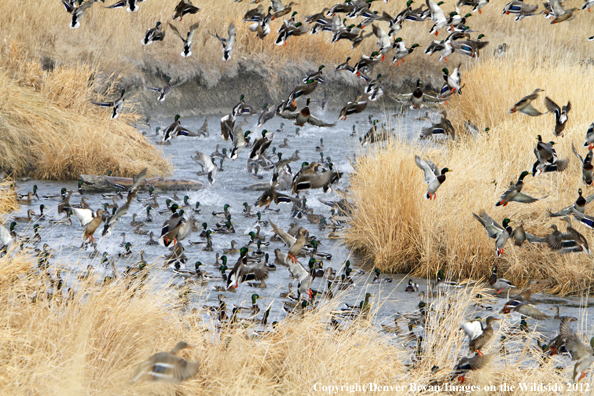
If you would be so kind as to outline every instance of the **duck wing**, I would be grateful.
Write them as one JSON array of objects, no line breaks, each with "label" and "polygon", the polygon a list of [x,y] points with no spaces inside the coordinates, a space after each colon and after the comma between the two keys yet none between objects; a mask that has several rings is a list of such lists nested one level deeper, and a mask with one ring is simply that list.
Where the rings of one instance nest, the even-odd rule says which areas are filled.
[{"label": "duck wing", "polygon": [[269,222],[278,236],[282,239],[289,248],[293,246],[296,242],[296,238],[292,236],[285,231],[283,230],[279,227],[271,220],[269,220]]},{"label": "duck wing", "polygon": [[482,211],[480,216],[473,213],[473,215],[483,226],[487,232],[490,239],[491,238],[496,239],[504,230],[503,226],[502,226],[494,220],[487,214]]}]

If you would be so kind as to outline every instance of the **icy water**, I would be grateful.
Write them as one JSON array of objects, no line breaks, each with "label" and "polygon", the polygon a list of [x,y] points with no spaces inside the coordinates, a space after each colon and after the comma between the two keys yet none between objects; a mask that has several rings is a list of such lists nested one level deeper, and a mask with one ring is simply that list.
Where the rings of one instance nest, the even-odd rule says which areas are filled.
[{"label": "icy water", "polygon": [[[195,215],[199,225],[205,221],[212,230],[216,223],[224,221],[222,217],[213,217],[212,211],[222,211],[225,204],[231,205],[230,211],[236,234],[213,234],[214,252],[203,252],[204,245],[191,245],[189,241],[200,242],[205,240],[195,232],[182,242],[188,259],[185,270],[193,270],[196,260],[204,263],[202,270],[218,276],[220,263],[215,263],[215,253],[223,254],[222,250],[229,247],[232,240],[237,242],[236,249],[247,244],[257,219],[243,217],[243,201],[252,206],[263,191],[244,191],[245,186],[270,181],[271,172],[260,169],[259,178],[248,172],[245,166],[250,149],[245,149],[235,161],[225,159],[222,171],[218,171],[214,185],[210,185],[205,176],[198,176],[201,167],[191,158],[197,150],[211,155],[218,144],[220,153],[223,148],[231,149],[231,143],[221,140],[219,122],[221,115],[212,115],[209,120],[209,138],[176,137],[167,145],[159,146],[174,165],[174,174],[170,177],[198,180],[204,183],[205,188],[199,191],[178,192],[179,199],[175,201],[182,205],[183,195],[188,195],[191,207],[183,208],[190,213],[196,201],[200,202],[201,213]],[[290,165],[295,172],[303,162],[320,161],[320,152],[331,158],[336,169],[346,174],[333,188],[345,190],[349,184],[348,174],[353,170],[348,160],[367,151],[358,141],[369,130],[368,111],[358,116],[350,116],[347,121],[339,121],[335,128],[319,128],[306,125],[296,135],[296,127],[289,121],[276,118],[266,123],[263,129],[278,131],[283,121],[284,129],[275,133],[274,140],[268,152],[269,158],[277,160],[271,153],[272,146],[283,153],[283,159],[289,158],[298,149],[300,159]],[[100,234],[101,228],[95,233],[99,251],[115,257],[118,272],[138,262],[141,249],[150,265],[150,276],[164,287],[183,284],[183,278],[163,266],[165,256],[170,250],[159,245],[147,246],[148,236],[134,234],[130,224],[133,213],[137,214],[137,221],[144,221],[146,217],[145,205],[135,200],[128,213],[117,222],[110,237],[102,238]],[[392,325],[395,312],[416,312],[420,294],[403,292],[409,277],[405,275],[381,275],[392,278],[392,282],[371,283],[375,275],[367,268],[353,277],[356,284],[340,296],[344,301],[358,305],[367,291],[373,294],[372,303],[376,308],[380,303],[376,323]],[[47,221],[40,222],[42,239],[56,251],[56,257],[50,261],[65,269],[61,274],[68,285],[75,284],[78,275],[83,274],[89,264],[102,276],[111,275],[112,270],[101,263],[101,257],[89,259],[92,248],[80,250],[82,229],[74,215],[72,226],[51,226]],[[340,277],[345,260],[350,259],[356,272],[362,271],[340,239],[327,239],[331,226],[322,231],[317,224],[310,224],[306,218],[291,218],[291,205],[271,206],[279,213],[252,207],[252,215],[261,210],[263,220],[271,220],[286,230],[293,221],[306,228],[323,243],[318,250],[332,254],[332,260],[324,260],[324,268],[333,267]],[[271,306],[270,321],[282,319],[285,315],[279,293],[288,291],[288,283],[292,281],[288,268],[277,264],[277,271],[270,271],[266,288],[253,288],[243,283],[235,293],[224,292],[229,311],[232,306],[249,307],[252,293],[258,293],[263,299],[257,301],[261,309]],[[553,315],[552,305],[561,305],[561,314],[580,318],[578,329],[592,329],[592,319],[583,308],[586,302],[578,298],[560,298],[536,293],[533,298],[543,312]],[[415,112],[402,117],[390,118],[390,122],[396,129],[398,138],[416,140],[421,128],[428,122],[413,120],[419,115]],[[222,281],[211,281],[204,287],[192,286],[191,306],[216,305],[218,293],[213,286],[225,286]],[[35,183],[39,188],[38,195],[59,194],[62,186],[77,191],[76,182],[63,183],[30,180],[18,183],[20,193],[27,193]],[[330,207],[320,202],[340,199],[337,195],[316,190],[302,193],[307,199],[307,204],[315,213],[330,217]],[[147,222],[143,229],[154,232],[157,240],[164,221],[168,219],[171,213],[158,214],[159,210],[166,209],[165,199],[174,197],[172,193],[161,193],[158,199],[160,206],[153,214],[153,222]],[[29,208],[38,212],[40,204],[45,204],[49,218],[59,218],[57,208],[60,198],[35,200],[31,205],[22,205],[18,214],[23,217]],[[150,120],[150,126],[138,127],[154,144],[160,139],[155,133],[155,127],[166,128],[174,119]],[[552,336],[558,331],[559,320],[538,321],[527,319],[530,324],[537,324],[540,331]],[[485,317],[498,312],[506,301],[502,295],[488,310],[477,309],[472,315]],[[182,126],[197,132],[205,117],[185,117],[181,119]],[[92,208],[97,209],[105,202],[111,203],[111,198],[105,198],[100,194],[85,194]],[[121,233],[125,233],[125,240],[132,243],[133,254],[120,259],[117,254],[123,252]],[[274,249],[288,250],[282,242],[271,242],[269,247],[262,247],[274,262]],[[261,133],[256,127],[257,117],[251,117],[242,130],[253,130],[252,141]],[[22,235],[32,235],[32,223],[20,222],[15,230]],[[313,111],[315,115],[328,122],[335,122],[338,113]],[[311,289],[325,290],[326,279],[316,279]],[[239,254],[228,254],[229,271],[237,260]],[[419,292],[427,289],[427,279],[414,279],[420,286]],[[268,238],[273,234],[270,226],[262,228],[261,234]],[[80,195],[72,194],[71,203],[78,203]],[[376,113],[375,117],[381,119],[391,115]],[[512,314],[512,321],[519,321],[520,315]],[[280,147],[286,137],[289,147]],[[148,194],[141,191],[139,198],[147,198]],[[325,147],[319,152],[320,138]],[[307,259],[301,258],[300,262],[307,266]],[[357,130],[353,137],[353,124]]]}]

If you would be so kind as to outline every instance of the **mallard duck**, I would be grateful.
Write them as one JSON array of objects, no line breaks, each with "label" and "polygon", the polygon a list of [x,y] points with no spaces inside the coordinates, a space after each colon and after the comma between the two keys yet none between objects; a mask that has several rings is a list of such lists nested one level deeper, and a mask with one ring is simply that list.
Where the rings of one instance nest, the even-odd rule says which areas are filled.
[{"label": "mallard duck", "polygon": [[561,7],[559,0],[550,0],[549,3],[551,10],[546,16],[551,15],[553,19],[550,23],[555,24],[563,22],[572,20],[575,16],[574,12],[580,9],[576,7],[566,10]]},{"label": "mallard duck", "polygon": [[523,171],[520,175],[517,182],[509,187],[503,194],[495,205],[496,206],[507,206],[508,203],[513,201],[521,203],[533,203],[539,200],[521,192],[523,185],[523,180],[526,176],[530,174],[528,171]]},{"label": "mallard duck", "polygon": [[551,141],[547,143],[543,142],[541,135],[537,135],[538,142],[534,152],[537,159],[533,166],[532,172],[534,177],[544,172],[562,171],[566,169],[569,163],[568,159],[559,160],[556,151],[553,147],[555,142]]},{"label": "mallard duck", "polygon": [[446,178],[445,173],[452,171],[448,168],[444,168],[440,170],[437,167],[431,160],[427,159],[423,159],[417,155],[415,157],[415,162],[419,168],[424,171],[424,183],[428,183],[428,188],[425,194],[425,199],[435,199],[437,189],[445,182]]},{"label": "mallard duck", "polygon": [[311,100],[308,98],[306,102],[306,106],[298,112],[294,113],[290,113],[282,112],[278,115],[286,119],[294,119],[296,125],[303,127],[307,123],[314,126],[323,127],[331,127],[336,125],[327,123],[326,123],[312,115],[311,114],[309,107]]},{"label": "mallard duck", "polygon": [[480,54],[480,50],[487,46],[489,42],[480,40],[485,36],[482,34],[480,34],[477,40],[469,40],[453,41],[449,43],[453,50],[468,56],[472,58],[478,58]]},{"label": "mallard duck", "polygon": [[[393,63],[396,63],[397,67],[400,63],[401,60],[404,64],[404,58],[408,55],[414,51],[414,49],[419,47],[419,44],[415,43],[410,48],[406,48],[405,42],[399,37],[394,40],[394,45],[398,45],[393,59]],[[426,1],[432,1],[428,0]]]},{"label": "mallard duck", "polygon": [[110,6],[104,7],[108,9],[113,9],[127,7],[126,11],[131,12],[136,12],[139,8],[137,3],[145,1],[143,0],[121,0],[116,3]]},{"label": "mallard duck", "polygon": [[223,50],[223,58],[222,58],[224,62],[228,61],[231,57],[236,38],[236,30],[234,22],[231,22],[228,28],[228,34],[227,38],[222,38],[215,31],[215,35],[211,35],[217,38],[221,43],[223,47],[222,52]]},{"label": "mallard duck", "polygon": [[287,6],[283,5],[281,1],[279,0],[271,0],[272,10],[274,12],[273,16],[273,20],[281,17],[288,14],[292,12],[292,6],[298,4],[294,2],[290,2]]},{"label": "mallard duck", "polygon": [[345,70],[350,72],[353,73],[353,66],[352,68],[349,64],[350,59],[351,61],[351,57],[347,57],[346,61],[343,63],[338,65],[335,69],[337,71]]},{"label": "mallard duck", "polygon": [[311,285],[313,281],[312,272],[307,270],[302,264],[295,260],[290,259],[288,255],[281,253],[280,249],[275,249],[276,261],[281,264],[287,265],[292,276],[299,282],[297,284],[298,298],[307,295],[311,300],[312,296]]},{"label": "mallard duck", "polygon": [[440,103],[444,101],[439,98],[425,94],[424,93],[421,87],[423,81],[417,78],[416,84],[416,88],[412,93],[406,94],[396,94],[391,96],[399,102],[405,104],[410,104],[411,109],[421,109],[424,105],[425,102],[436,103]]},{"label": "mallard duck", "polygon": [[189,362],[182,358],[175,356],[179,351],[191,347],[183,341],[177,344],[170,352],[161,352],[153,355],[143,362],[139,364],[135,371],[131,382],[134,383],[140,379],[144,379],[150,381],[154,381],[176,383],[180,383],[195,376],[198,372],[199,366],[199,362]]},{"label": "mallard duck", "polygon": [[167,127],[164,131],[162,139],[163,142],[169,141],[175,137],[180,136],[185,136],[194,137],[198,136],[198,134],[187,129],[181,126],[181,122],[179,120],[181,116],[178,113],[174,118],[174,122]]},{"label": "mallard duck", "polygon": [[583,145],[584,147],[588,147],[588,150],[592,150],[594,147],[594,121],[589,127],[586,133],[585,143]]},{"label": "mallard duck", "polygon": [[431,20],[434,24],[431,29],[429,33],[432,34],[438,35],[440,29],[446,26],[448,22],[446,18],[443,10],[432,0],[426,0],[426,4],[430,12],[431,16]]},{"label": "mallard duck", "polygon": [[353,102],[348,102],[346,106],[341,109],[339,116],[340,120],[346,120],[348,115],[360,113],[364,111],[368,103],[369,99],[369,95],[361,95]]},{"label": "mallard duck", "polygon": [[492,322],[501,320],[490,315],[486,320],[486,327],[482,331],[482,333],[474,338],[469,342],[469,348],[470,352],[476,352],[479,356],[484,357],[484,355],[480,350],[490,341],[493,336],[494,330],[492,327]]},{"label": "mallard duck", "polygon": [[372,24],[372,29],[373,33],[377,38],[377,44],[379,52],[382,54],[382,61],[386,60],[385,59],[385,55],[394,48],[394,43],[390,41],[390,36],[380,27],[378,25]]},{"label": "mallard duck", "polygon": [[406,292],[417,292],[418,290],[419,285],[415,283],[414,283],[412,279],[409,279],[407,287],[403,290]]},{"label": "mallard duck", "polygon": [[34,220],[35,220],[35,213],[32,209],[28,209],[30,210],[27,210],[27,216],[25,217],[14,217],[14,220],[20,222],[30,222]]},{"label": "mallard duck", "polygon": [[213,185],[215,181],[216,175],[218,169],[216,165],[213,161],[211,157],[201,152],[197,151],[192,159],[202,164],[204,169],[207,175],[209,183]]},{"label": "mallard duck", "polygon": [[175,8],[174,13],[172,19],[175,20],[179,19],[181,22],[184,16],[188,14],[196,14],[200,9],[192,4],[191,0],[180,0],[180,1]]},{"label": "mallard duck", "polygon": [[533,14],[539,6],[525,3],[521,0],[513,0],[504,6],[503,14],[507,15],[511,14],[515,14],[519,16]]},{"label": "mallard duck", "polygon": [[3,246],[0,247],[8,249],[14,244],[18,237],[18,236],[14,230],[14,228],[18,224],[14,221],[10,223],[8,230],[4,225],[0,225],[0,241]]},{"label": "mallard duck", "polygon": [[538,98],[538,94],[545,90],[538,88],[536,88],[533,93],[524,97],[513,106],[510,110],[510,114],[517,112],[533,117],[542,115],[542,113],[533,107],[531,103]]},{"label": "mallard duck", "polygon": [[[172,85],[170,79],[165,87],[154,87],[146,86],[146,88],[150,90],[159,94],[157,98],[158,102],[164,102],[167,96],[171,91],[174,88],[182,84],[182,81]],[[162,141],[165,142],[176,136],[182,135],[185,136],[198,136],[198,134],[191,133],[189,134],[185,134],[186,130],[180,127],[178,122],[177,125],[180,133],[175,133],[178,131],[173,131],[169,129],[177,123],[174,123],[163,132],[164,136]]]},{"label": "mallard duck", "polygon": [[561,321],[560,328],[560,332],[561,338],[565,340],[565,347],[572,357],[572,361],[576,361],[572,377],[574,382],[580,382],[585,376],[585,372],[594,361],[594,336],[590,341],[590,345],[583,342],[572,328],[570,318],[565,318]]},{"label": "mallard duck", "polygon": [[240,251],[240,257],[229,275],[227,281],[227,289],[234,289],[238,287],[240,283],[249,280],[262,280],[268,278],[268,269],[263,264],[257,263],[249,265],[247,262],[247,257],[248,249],[244,246]]},{"label": "mallard duck", "polygon": [[489,279],[488,283],[489,281],[490,286],[494,288],[496,293],[501,293],[502,291],[510,289],[515,287],[511,282],[505,279],[501,278],[498,277],[497,272],[497,266],[493,266],[492,273]]},{"label": "mallard duck", "polygon": [[332,190],[331,185],[339,180],[342,176],[342,172],[330,171],[326,171],[322,172],[309,174],[300,174],[295,176],[292,183],[292,193],[297,194],[301,191],[309,189],[313,189],[322,188],[325,193]]},{"label": "mallard duck", "polygon": [[160,245],[165,247],[169,247],[173,242],[174,246],[177,242],[177,235],[181,226],[185,222],[182,211],[173,214],[169,219],[165,221],[162,228],[161,235],[158,240]]},{"label": "mallard duck", "polygon": [[75,1],[65,0],[61,0],[66,10],[71,16],[70,28],[74,29],[80,27],[80,18],[84,15],[85,11],[91,7],[94,3],[94,1],[90,0],[86,2],[83,0],[79,2]]},{"label": "mallard duck", "polygon": [[283,21],[283,25],[279,28],[278,33],[279,33],[277,38],[274,43],[279,46],[286,46],[288,38],[292,36],[296,36],[295,37],[303,35],[307,33],[309,29],[308,29],[307,25],[304,25],[300,22],[292,23],[294,22]]},{"label": "mallard duck", "polygon": [[145,45],[149,45],[154,42],[159,41],[163,41],[165,36],[165,31],[161,29],[161,23],[159,20],[154,28],[149,28],[146,32],[144,37],[142,40],[142,44]]},{"label": "mallard duck", "polygon": [[92,101],[92,103],[101,107],[109,108],[113,108],[111,118],[114,119],[118,117],[122,110],[126,96],[126,91],[125,89],[121,91],[121,94],[119,98],[112,102],[98,102]]},{"label": "mallard duck", "polygon": [[[593,154],[591,149],[588,150],[588,153],[585,158],[582,158],[575,147],[572,142],[572,149],[579,161],[582,166],[582,179],[584,183],[588,186],[592,185],[594,167],[592,163]],[[594,129],[594,123],[593,126]]]},{"label": "mallard duck", "polygon": [[571,109],[571,105],[569,101],[566,105],[561,108],[547,96],[545,98],[545,104],[548,111],[555,114],[555,127],[553,133],[555,137],[559,136],[564,137],[564,131],[568,117],[568,113]]},{"label": "mallard duck", "polygon": [[359,77],[363,74],[367,74],[371,72],[374,66],[380,62],[379,56],[379,52],[375,51],[370,54],[370,56],[362,55],[358,61],[352,68],[351,72]]},{"label": "mallard duck", "polygon": [[431,137],[438,137],[436,136],[445,137],[449,137],[453,140],[457,139],[456,138],[455,130],[451,122],[447,117],[447,112],[444,110],[440,112],[440,121],[431,125],[430,127],[423,128],[420,135],[419,139],[425,139]]},{"label": "mallard duck", "polygon": [[465,381],[465,375],[468,371],[472,371],[480,369],[486,365],[490,361],[490,357],[486,357],[483,355],[478,353],[470,358],[463,356],[454,368],[452,374],[452,379],[458,376],[458,381],[463,384]]},{"label": "mallard duck", "polygon": [[447,85],[451,89],[451,93],[457,92],[461,95],[461,88],[462,90],[461,81],[461,76],[459,71],[461,64],[459,64],[451,74],[447,68],[442,69],[444,79]]},{"label": "mallard duck", "polygon": [[77,215],[81,221],[81,226],[84,220],[86,226],[82,236],[83,242],[88,242],[90,241],[94,243],[95,241],[93,234],[103,221],[103,215],[104,211],[102,209],[98,209],[94,215],[92,211],[85,209],[83,210],[91,213],[85,212],[82,219],[77,211],[82,211],[83,209],[74,209],[74,211]]},{"label": "mallard duck", "polygon": [[473,215],[483,226],[487,232],[489,237],[496,240],[496,253],[498,258],[504,253],[504,247],[511,235],[513,231],[509,223],[513,221],[508,218],[505,218],[502,223],[504,225],[501,225],[494,220],[487,214],[485,212],[481,212],[480,216],[473,213]]},{"label": "mallard duck", "polygon": [[191,56],[192,52],[193,39],[199,27],[199,23],[196,23],[191,26],[185,38],[181,35],[177,28],[170,23],[168,23],[173,32],[181,39],[184,45],[183,50],[181,54],[182,57],[187,57]]}]

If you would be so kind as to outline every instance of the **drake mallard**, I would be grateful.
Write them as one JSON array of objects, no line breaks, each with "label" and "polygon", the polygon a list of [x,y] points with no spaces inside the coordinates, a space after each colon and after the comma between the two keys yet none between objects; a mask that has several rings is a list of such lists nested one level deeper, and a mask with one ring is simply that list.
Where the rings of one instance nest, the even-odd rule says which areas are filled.
[{"label": "drake mallard", "polygon": [[580,213],[584,214],[586,205],[594,200],[594,193],[585,198],[582,195],[582,191],[581,187],[578,191],[578,197],[575,202],[575,203],[559,211],[554,213],[549,210],[548,212],[550,217],[559,217],[566,216],[572,214],[572,209],[574,209]]},{"label": "drake mallard", "polygon": [[589,149],[587,154],[585,158],[582,158],[575,147],[572,142],[572,149],[574,153],[577,157],[581,165],[582,169],[582,179],[584,183],[588,186],[592,185],[594,167],[592,163],[593,154],[591,149]]},{"label": "drake mallard", "polygon": [[199,366],[199,362],[189,362],[182,358],[175,356],[179,351],[191,347],[183,341],[177,344],[170,352],[161,352],[153,355],[143,362],[139,364],[135,371],[131,382],[133,383],[142,378],[149,381],[154,381],[176,383],[180,383],[195,376],[198,372]]},{"label": "drake mallard", "polygon": [[146,32],[144,37],[142,40],[142,44],[145,45],[149,45],[154,42],[159,41],[163,41],[165,36],[165,31],[161,29],[161,23],[159,20],[154,28],[149,28]]},{"label": "drake mallard", "polygon": [[444,79],[447,85],[451,89],[451,93],[457,93],[461,94],[461,90],[463,86],[461,86],[461,76],[459,71],[461,64],[459,64],[451,74],[447,68],[442,69]]},{"label": "drake mallard", "polygon": [[423,107],[425,102],[436,103],[442,103],[443,99],[428,95],[424,93],[421,87],[422,83],[422,79],[417,79],[416,84],[416,88],[412,93],[406,94],[395,94],[391,95],[394,99],[401,103],[406,104],[410,104],[411,109],[420,109]]},{"label": "drake mallard", "polygon": [[572,377],[574,382],[578,382],[585,377],[585,372],[594,361],[594,336],[590,341],[589,345],[583,342],[572,328],[570,318],[565,318],[561,320],[560,331],[561,338],[565,340],[565,347],[572,357],[572,361],[576,361]]},{"label": "drake mallard", "polygon": [[[173,243],[174,245],[177,244],[177,235],[182,225],[185,221],[183,217],[183,210],[180,210],[180,212],[175,212],[169,219],[165,221],[162,228],[161,235],[158,240],[160,245],[165,247],[169,247]],[[177,206],[176,204],[173,205]]]},{"label": "drake mallard", "polygon": [[295,125],[303,127],[307,123],[314,126],[323,127],[331,127],[336,125],[335,123],[331,124],[325,122],[317,118],[311,114],[309,107],[311,100],[308,98],[306,102],[306,106],[298,112],[292,113],[287,113],[283,112],[279,113],[279,116],[286,119],[295,119]]},{"label": "drake mallard", "polygon": [[1,248],[9,249],[16,241],[18,237],[14,229],[17,224],[15,221],[12,221],[7,229],[4,225],[0,225],[0,236]]},{"label": "drake mallard", "polygon": [[92,101],[92,103],[101,107],[105,107],[106,108],[110,107],[113,108],[111,118],[114,119],[118,117],[123,107],[125,98],[126,98],[126,91],[127,90],[123,89],[119,98],[112,102],[98,102]]},{"label": "drake mallard", "polygon": [[469,358],[465,356],[460,359],[460,360],[454,368],[452,374],[452,379],[458,376],[458,381],[463,384],[465,381],[465,375],[468,371],[472,371],[480,369],[486,365],[491,359],[491,357],[486,357],[483,355],[478,353],[473,356]]},{"label": "drake mallard", "polygon": [[223,50],[223,58],[222,58],[224,62],[228,61],[231,57],[233,49],[236,39],[236,30],[234,22],[231,23],[228,28],[228,34],[227,38],[221,38],[215,31],[215,35],[211,35],[217,38],[221,43],[223,47],[222,52]]},{"label": "drake mallard", "polygon": [[484,227],[488,234],[489,238],[495,239],[496,245],[496,252],[498,258],[503,254],[505,245],[511,236],[513,231],[509,223],[513,221],[508,218],[503,219],[502,226],[494,220],[487,214],[483,211],[480,216],[473,213],[473,215]]},{"label": "drake mallard", "polygon": [[181,35],[178,29],[170,23],[168,23],[173,32],[181,39],[184,45],[183,50],[181,54],[182,57],[187,57],[191,56],[192,52],[193,39],[199,27],[199,23],[193,24],[189,29],[185,38]]},{"label": "drake mallard", "polygon": [[66,10],[71,16],[70,28],[74,29],[80,27],[80,18],[82,17],[86,10],[90,8],[94,4],[94,0],[89,0],[85,2],[84,0],[80,1],[81,2],[66,0],[61,0]]},{"label": "drake mallard", "polygon": [[236,289],[239,285],[241,283],[248,280],[263,280],[268,278],[268,270],[262,263],[248,264],[247,257],[248,250],[246,247],[242,247],[240,251],[240,256],[234,267],[230,273],[227,280],[227,289]]},{"label": "drake mallard", "polygon": [[[397,67],[400,63],[401,60],[404,64],[404,58],[408,55],[413,52],[415,48],[419,47],[419,44],[415,43],[409,48],[405,47],[405,42],[399,37],[394,40],[394,45],[398,45],[393,59],[394,64],[395,62]],[[428,0],[426,1],[432,1]]]},{"label": "drake mallard", "polygon": [[194,157],[192,157],[194,160],[202,164],[205,172],[207,173],[209,183],[212,185],[214,184],[216,175],[218,168],[214,163],[211,157],[201,152],[197,151]]},{"label": "drake mallard", "polygon": [[430,30],[429,34],[435,34],[436,36],[439,34],[439,30],[447,25],[448,22],[445,16],[444,12],[439,5],[444,2],[440,2],[437,4],[432,0],[426,0],[426,4],[430,12],[431,16],[431,20],[434,24]]},{"label": "drake mallard", "polygon": [[417,155],[415,157],[415,162],[419,168],[424,171],[424,183],[428,183],[428,188],[426,193],[424,194],[425,199],[435,199],[437,189],[445,182],[446,178],[445,173],[452,171],[448,168],[444,168],[440,170],[437,167],[431,160],[427,159],[423,159]]},{"label": "drake mallard", "polygon": [[567,105],[560,107],[553,101],[547,96],[545,98],[545,105],[548,111],[555,114],[555,127],[553,133],[555,137],[559,136],[564,137],[564,131],[568,117],[568,113],[571,109],[571,103],[568,101]]},{"label": "drake mallard", "polygon": [[144,0],[121,0],[110,6],[108,6],[103,8],[112,9],[127,7],[126,11],[130,12],[134,12],[138,11],[138,7],[139,8],[137,3],[146,1]]}]

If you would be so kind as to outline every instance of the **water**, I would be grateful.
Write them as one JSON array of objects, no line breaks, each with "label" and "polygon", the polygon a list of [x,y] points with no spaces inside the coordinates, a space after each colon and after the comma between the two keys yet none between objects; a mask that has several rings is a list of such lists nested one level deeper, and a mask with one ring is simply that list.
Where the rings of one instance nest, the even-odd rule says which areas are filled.
[{"label": "water", "polygon": [[[201,213],[195,216],[199,224],[205,222],[212,228],[224,219],[210,215],[214,211],[222,211],[224,205],[229,203],[236,234],[213,234],[214,252],[202,252],[203,245],[191,245],[188,241],[204,241],[195,232],[183,242],[188,260],[186,269],[193,270],[197,260],[205,264],[202,270],[217,276],[219,263],[215,264],[215,253],[230,247],[231,240],[237,241],[236,249],[246,244],[256,219],[242,216],[243,202],[253,205],[262,192],[242,190],[248,185],[270,181],[271,171],[260,171],[262,180],[247,172],[246,165],[249,149],[245,149],[235,161],[226,159],[223,164],[224,170],[217,172],[216,181],[212,187],[204,176],[198,176],[201,167],[191,158],[196,150],[210,155],[218,144],[220,152],[225,146],[229,151],[232,143],[220,140],[219,115],[212,115],[209,121],[210,136],[206,138],[176,137],[167,145],[159,146],[174,165],[173,178],[198,179],[206,185],[201,191],[178,192],[180,205],[185,194],[189,196],[192,208],[196,201],[200,202]],[[298,149],[300,159],[290,165],[295,172],[304,161],[310,162],[320,160],[320,151],[316,151],[320,138],[324,139],[324,158],[330,156],[337,170],[346,174],[333,188],[345,190],[349,184],[348,174],[353,171],[349,159],[363,154],[367,149],[360,146],[359,139],[369,130],[368,111],[360,115],[349,116],[348,121],[338,121],[337,127],[321,128],[305,125],[296,136],[296,127],[289,121],[276,118],[265,124],[264,129],[275,131],[284,123],[284,132],[276,132],[272,146],[283,152],[283,158],[288,158]],[[134,234],[130,222],[135,212],[141,222],[146,218],[145,206],[135,200],[127,215],[120,218],[110,237],[102,238],[100,234],[101,228],[95,234],[99,251],[116,257],[118,272],[138,262],[140,249],[145,252],[145,258],[151,265],[150,276],[164,287],[183,284],[183,279],[168,268],[163,267],[163,256],[170,252],[164,246],[147,246],[148,237]],[[374,276],[366,267],[365,274],[354,275],[355,285],[341,297],[350,304],[359,304],[366,292],[373,294],[372,303],[379,307],[376,324],[392,324],[395,312],[416,312],[419,300],[418,293],[404,293],[409,277],[403,274],[391,276],[393,282],[370,283]],[[52,226],[47,222],[40,222],[42,239],[55,249],[57,258],[50,261],[65,269],[61,274],[68,285],[73,285],[90,263],[101,276],[110,275],[112,271],[101,264],[101,258],[88,259],[92,248],[80,250],[82,230],[77,219],[73,216],[73,226]],[[257,302],[262,309],[272,305],[270,321],[282,319],[286,314],[282,309],[279,293],[286,292],[288,283],[292,281],[288,268],[278,265],[276,270],[269,273],[265,289],[254,289],[243,283],[236,293],[225,292],[227,306],[250,306],[251,294],[256,293],[263,298]],[[252,208],[252,214],[262,210],[264,220],[271,220],[286,230],[291,222],[296,222],[307,229],[323,243],[318,250],[332,254],[332,260],[324,260],[324,268],[331,267],[338,271],[339,277],[344,261],[350,258],[355,271],[359,270],[355,259],[341,241],[325,238],[332,228],[320,231],[317,224],[311,224],[305,219],[291,218],[291,205],[281,205],[278,213]],[[545,302],[537,305],[543,312],[553,315],[550,309],[554,304],[561,305],[561,314],[579,317],[580,329],[591,329],[593,320],[581,308],[586,303],[578,298],[564,298],[535,294],[533,300]],[[416,112],[404,118],[390,118],[390,123],[398,128],[397,136],[403,139],[415,139],[426,122],[415,121]],[[316,190],[304,192],[308,205],[316,213],[330,217],[330,207],[320,202],[340,199],[336,194]],[[19,182],[19,192],[26,193],[37,183],[40,197],[46,194],[58,194],[62,186],[76,191],[76,183],[37,181]],[[217,305],[218,294],[212,286],[224,286],[224,282],[211,282],[205,287],[193,286],[191,300],[195,304]],[[21,205],[19,216],[24,216],[29,208],[38,211],[39,204],[44,203],[51,218],[58,218],[57,205],[60,199],[34,201],[32,205]],[[174,119],[151,120],[150,126],[139,126],[155,144],[159,139],[154,132],[156,126],[167,127]],[[559,325],[559,320],[537,321],[528,318],[529,324],[538,323],[539,331],[554,337]],[[160,234],[161,226],[171,213],[160,214],[153,212],[154,221],[142,228],[155,233],[155,240]],[[185,117],[180,120],[184,127],[197,132],[205,117]],[[490,315],[499,311],[506,300],[501,297],[492,307],[492,311],[480,310],[469,313],[469,317]],[[112,200],[97,194],[85,194],[93,210]],[[123,231],[132,245],[133,255],[120,259],[117,254],[125,250],[121,245]],[[314,114],[325,121],[332,122],[338,118],[336,111],[320,112],[314,110]],[[274,249],[288,250],[282,242],[271,242],[270,247],[262,247],[274,261]],[[251,117],[242,130],[253,130],[252,141],[261,134],[255,126],[257,117]],[[23,222],[15,230],[22,235],[32,235],[31,225]],[[326,280],[316,279],[311,289],[325,290]],[[173,194],[163,193],[159,199],[161,210],[165,208],[165,198],[173,198]],[[413,278],[422,291],[427,289],[427,280]],[[232,268],[238,257],[230,254],[228,266]],[[272,234],[270,226],[262,229],[262,233],[268,237]],[[289,141],[287,149],[278,147],[286,137]],[[77,203],[81,196],[73,195],[70,202]],[[351,137],[352,125],[356,126],[357,134]],[[519,321],[519,314],[512,314],[512,321]],[[391,114],[374,114],[381,119]],[[148,195],[143,192],[138,196],[145,199]],[[307,258],[299,261],[307,266]]]}]

